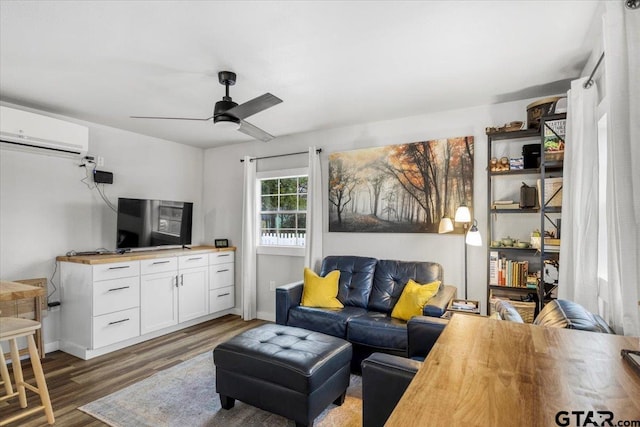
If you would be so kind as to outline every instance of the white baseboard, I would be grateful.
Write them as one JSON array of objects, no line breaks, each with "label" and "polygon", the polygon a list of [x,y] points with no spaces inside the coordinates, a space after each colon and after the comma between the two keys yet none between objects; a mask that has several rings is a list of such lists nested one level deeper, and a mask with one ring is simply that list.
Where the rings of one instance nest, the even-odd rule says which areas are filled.
[{"label": "white baseboard", "polygon": [[55,341],[53,342],[44,344],[44,348],[45,354],[48,353],[50,353],[56,351],[60,349],[59,342],[60,341]]},{"label": "white baseboard", "polygon": [[274,322],[275,322],[275,313],[262,311],[258,311],[256,314],[258,319]]}]

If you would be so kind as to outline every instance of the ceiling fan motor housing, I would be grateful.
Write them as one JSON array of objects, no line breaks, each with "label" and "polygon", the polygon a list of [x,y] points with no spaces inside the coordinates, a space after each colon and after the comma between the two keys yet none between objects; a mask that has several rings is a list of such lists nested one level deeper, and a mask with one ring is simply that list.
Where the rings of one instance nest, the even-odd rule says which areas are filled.
[{"label": "ceiling fan motor housing", "polygon": [[232,108],[237,106],[238,104],[230,100],[224,99],[215,103],[214,112],[214,123],[223,122],[228,122],[239,123],[240,121],[239,119],[230,115],[223,114]]}]

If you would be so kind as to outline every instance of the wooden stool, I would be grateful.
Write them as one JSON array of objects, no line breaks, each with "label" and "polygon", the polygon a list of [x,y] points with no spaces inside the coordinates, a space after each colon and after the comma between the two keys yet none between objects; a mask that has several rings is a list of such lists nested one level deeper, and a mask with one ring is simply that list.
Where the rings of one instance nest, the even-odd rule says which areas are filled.
[{"label": "wooden stool", "polygon": [[[0,317],[0,341],[8,341],[10,345],[10,351],[15,383],[17,391],[14,392],[10,379],[3,352],[0,349],[0,373],[7,395],[0,397],[0,402],[18,396],[21,408],[27,408],[27,401],[25,388],[39,395],[42,405],[23,411],[17,415],[0,421],[0,427],[44,409],[49,424],[54,424],[54,416],[48,391],[38,352],[34,339],[34,333],[42,327],[39,322],[27,319],[8,317]],[[32,386],[24,381],[17,342],[19,337],[26,337],[28,345],[29,354],[36,381],[37,387]]]}]

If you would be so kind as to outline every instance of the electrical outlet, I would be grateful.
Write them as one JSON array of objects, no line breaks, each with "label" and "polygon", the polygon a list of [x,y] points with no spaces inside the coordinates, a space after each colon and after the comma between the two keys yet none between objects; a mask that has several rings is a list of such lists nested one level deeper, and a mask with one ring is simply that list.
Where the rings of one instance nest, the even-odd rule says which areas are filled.
[{"label": "electrical outlet", "polygon": [[98,156],[97,159],[96,166],[100,167],[104,166],[104,157],[100,156]]},{"label": "electrical outlet", "polygon": [[275,281],[271,280],[270,282],[269,280],[269,287],[270,291],[275,291]]}]

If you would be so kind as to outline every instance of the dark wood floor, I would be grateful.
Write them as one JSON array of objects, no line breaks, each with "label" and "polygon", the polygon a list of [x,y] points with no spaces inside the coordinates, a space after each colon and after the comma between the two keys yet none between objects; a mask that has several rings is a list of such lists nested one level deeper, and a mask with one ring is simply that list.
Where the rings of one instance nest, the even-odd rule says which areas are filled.
[{"label": "dark wood floor", "polygon": [[[235,315],[228,315],[220,318],[102,356],[86,361],[59,351],[48,353],[42,362],[53,407],[57,426],[104,426],[107,425],[76,409],[81,406],[148,377],[155,373],[180,363],[202,353],[210,351],[218,344],[237,334],[266,322],[259,320],[245,322]],[[44,413],[41,412],[9,425],[13,427],[21,426],[30,427],[47,425]],[[0,419],[10,416],[20,409],[16,398],[9,403],[0,403]],[[23,361],[25,379],[34,384],[32,369],[28,361]],[[40,403],[38,396],[27,391],[29,406]]]}]

